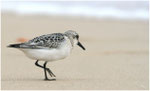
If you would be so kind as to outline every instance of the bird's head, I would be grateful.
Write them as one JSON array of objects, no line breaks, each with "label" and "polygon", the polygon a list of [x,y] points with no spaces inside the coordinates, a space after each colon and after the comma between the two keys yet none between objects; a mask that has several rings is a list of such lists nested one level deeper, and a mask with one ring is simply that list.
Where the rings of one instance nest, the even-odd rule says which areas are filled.
[{"label": "bird's head", "polygon": [[76,45],[77,45],[83,49],[84,50],[85,50],[84,46],[79,42],[79,36],[77,32],[76,34],[76,32],[72,30],[69,30],[65,32],[65,34],[70,40],[73,46]]}]

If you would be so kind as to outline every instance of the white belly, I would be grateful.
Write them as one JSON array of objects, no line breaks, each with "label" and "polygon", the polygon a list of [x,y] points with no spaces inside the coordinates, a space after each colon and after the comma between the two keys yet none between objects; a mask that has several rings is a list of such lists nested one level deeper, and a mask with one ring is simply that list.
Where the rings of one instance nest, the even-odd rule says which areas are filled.
[{"label": "white belly", "polygon": [[67,57],[70,53],[72,49],[72,46],[69,41],[68,43],[66,43],[61,47],[59,49],[53,48],[55,49],[21,49],[21,51],[23,51],[26,55],[28,57],[35,60],[48,61],[53,61],[63,59]]}]

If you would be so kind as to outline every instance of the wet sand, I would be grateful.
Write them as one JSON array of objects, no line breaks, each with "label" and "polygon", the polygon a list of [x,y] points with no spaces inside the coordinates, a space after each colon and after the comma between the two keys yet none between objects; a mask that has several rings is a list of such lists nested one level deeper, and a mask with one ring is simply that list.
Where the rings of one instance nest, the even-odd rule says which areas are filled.
[{"label": "wet sand", "polygon": [[[2,52],[2,71],[2,75],[1,86],[2,90],[50,90],[54,89],[59,90],[93,90],[91,89],[100,90],[143,90],[148,89],[149,84],[148,83],[149,66],[148,55],[148,21],[140,21],[134,20],[126,21],[128,20],[98,19],[93,18],[88,19],[83,17],[77,18],[70,17],[50,16],[34,15],[30,16],[4,13],[2,15]],[[22,37],[29,39],[33,38],[40,35],[53,33],[58,32],[64,32],[71,29],[78,32],[80,36],[80,40],[82,44],[86,47],[87,51],[83,51],[80,47],[76,46],[69,57],[65,59],[58,61],[48,63],[47,67],[51,68],[51,69],[56,76],[57,81],[44,81],[44,74],[43,69],[39,68],[34,65],[35,61],[28,58],[20,51],[16,49],[6,48],[7,44],[18,43],[15,39]],[[43,62],[39,63],[42,64]]]}]

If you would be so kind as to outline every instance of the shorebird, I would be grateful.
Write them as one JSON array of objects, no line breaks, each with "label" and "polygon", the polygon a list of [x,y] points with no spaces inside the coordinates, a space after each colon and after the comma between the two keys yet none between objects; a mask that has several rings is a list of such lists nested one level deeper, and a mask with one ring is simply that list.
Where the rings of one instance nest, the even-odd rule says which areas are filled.
[{"label": "shorebird", "polygon": [[[28,42],[21,43],[17,44],[11,44],[7,47],[16,48],[22,51],[28,57],[32,59],[36,60],[35,65],[39,67],[44,69],[45,80],[50,81],[56,80],[55,78],[53,79],[49,79],[47,75],[47,71],[51,77],[56,77],[50,69],[46,67],[46,64],[49,62],[58,60],[66,58],[71,52],[71,51],[76,44],[82,48],[84,50],[85,50],[84,46],[79,42],[79,35],[75,31],[69,30],[64,33],[54,33],[40,36],[28,41]],[[39,61],[44,61],[44,64],[42,65],[38,64]]]}]

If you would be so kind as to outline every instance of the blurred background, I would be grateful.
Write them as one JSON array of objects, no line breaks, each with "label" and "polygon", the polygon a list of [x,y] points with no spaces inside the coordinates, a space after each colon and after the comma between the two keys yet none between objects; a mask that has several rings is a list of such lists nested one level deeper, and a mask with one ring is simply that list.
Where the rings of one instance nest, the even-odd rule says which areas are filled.
[{"label": "blurred background", "polygon": [[66,1],[45,1],[46,2],[38,1],[34,1],[30,2],[22,1],[20,2],[16,1],[8,1],[6,2],[2,2],[2,12],[15,12],[15,13],[24,15],[25,14],[32,14],[45,15],[70,16],[74,16],[90,18],[111,18],[128,19],[148,19],[148,1]]},{"label": "blurred background", "polygon": [[[143,90],[148,89],[148,80],[149,82],[148,74],[149,70],[148,59],[148,50],[149,16],[149,1],[1,1],[1,9],[2,51],[2,89],[12,89],[10,90],[25,89],[41,90],[46,89],[48,90],[53,89],[75,89],[82,90],[80,89],[88,90],[93,89],[102,90],[100,89],[111,90],[115,89],[122,90]],[[61,61],[53,62],[48,64],[48,66],[56,75],[58,80],[54,82],[46,82],[42,80],[43,75],[43,71],[35,66],[34,65],[35,60],[28,59],[20,50],[14,49],[6,48],[7,45],[14,43],[18,43],[27,41],[33,38],[41,35],[59,32],[63,33],[68,30],[75,30],[80,36],[80,40],[87,50],[83,51],[77,46],[68,58]]]}]

